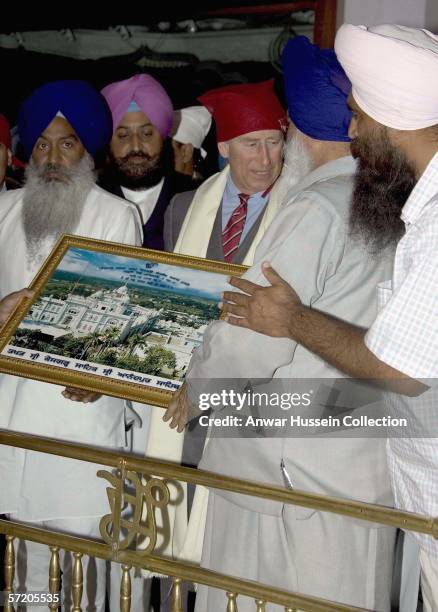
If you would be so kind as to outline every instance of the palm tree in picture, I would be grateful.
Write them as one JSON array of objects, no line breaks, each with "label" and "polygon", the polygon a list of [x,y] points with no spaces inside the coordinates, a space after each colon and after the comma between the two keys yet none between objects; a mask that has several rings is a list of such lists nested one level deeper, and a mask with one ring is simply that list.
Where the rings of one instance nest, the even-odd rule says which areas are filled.
[{"label": "palm tree in picture", "polygon": [[85,358],[89,360],[93,353],[97,354],[98,350],[102,344],[102,332],[96,331],[87,335],[85,339],[85,344],[83,352],[80,358],[83,359]]},{"label": "palm tree in picture", "polygon": [[131,335],[125,341],[126,345],[126,349],[125,355],[128,356],[132,355],[136,347],[141,348],[144,344],[144,337],[142,333],[135,332]]},{"label": "palm tree in picture", "polygon": [[101,351],[106,350],[115,344],[119,338],[120,334],[120,330],[115,326],[111,326],[106,329],[102,332],[101,331],[102,337],[102,344]]}]

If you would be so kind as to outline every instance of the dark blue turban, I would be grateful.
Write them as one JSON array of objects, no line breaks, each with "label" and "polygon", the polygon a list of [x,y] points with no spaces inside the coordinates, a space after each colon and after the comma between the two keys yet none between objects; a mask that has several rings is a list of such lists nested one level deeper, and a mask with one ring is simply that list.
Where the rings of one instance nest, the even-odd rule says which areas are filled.
[{"label": "dark blue turban", "polygon": [[21,105],[18,118],[18,128],[20,139],[26,154],[30,157],[35,144],[41,134],[60,111],[74,129],[86,150],[93,155],[105,147],[111,138],[112,132],[112,119],[110,111],[106,102],[102,95],[87,82],[80,80],[64,80],[46,83],[34,91]]},{"label": "dark blue turban", "polygon": [[328,141],[340,141],[349,142],[348,129],[351,117],[351,112],[347,106],[347,98],[351,90],[351,84],[343,69],[339,63],[333,50],[322,49],[311,43],[305,36],[298,36],[289,40],[283,52],[282,61],[289,117],[299,130],[314,139]]}]

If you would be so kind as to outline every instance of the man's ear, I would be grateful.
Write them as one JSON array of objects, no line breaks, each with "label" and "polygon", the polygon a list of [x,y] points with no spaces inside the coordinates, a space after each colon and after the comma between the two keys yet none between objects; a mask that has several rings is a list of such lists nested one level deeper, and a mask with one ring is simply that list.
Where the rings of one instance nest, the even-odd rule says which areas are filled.
[{"label": "man's ear", "polygon": [[10,168],[13,164],[13,158],[12,153],[10,149],[8,149],[7,159],[7,163]]},{"label": "man's ear", "polygon": [[194,148],[192,144],[190,143],[186,143],[181,146],[181,154],[183,163],[188,163],[192,161]]},{"label": "man's ear", "polygon": [[229,155],[229,143],[225,141],[226,142],[219,142],[217,146],[218,146],[218,150],[220,154],[223,158],[228,159]]}]

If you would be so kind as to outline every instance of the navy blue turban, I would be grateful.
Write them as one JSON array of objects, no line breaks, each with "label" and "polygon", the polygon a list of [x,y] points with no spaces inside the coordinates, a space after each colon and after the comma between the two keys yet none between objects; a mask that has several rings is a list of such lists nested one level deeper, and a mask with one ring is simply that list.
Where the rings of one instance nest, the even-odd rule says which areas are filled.
[{"label": "navy blue turban", "polygon": [[283,51],[282,62],[289,117],[299,130],[314,139],[328,141],[340,141],[349,142],[348,129],[351,117],[351,112],[347,106],[347,98],[351,90],[351,84],[343,69],[339,63],[333,50],[322,49],[311,43],[305,36],[298,36],[289,40]]},{"label": "navy blue turban", "polygon": [[74,129],[86,150],[93,156],[107,145],[112,135],[112,120],[111,113],[103,96],[87,82],[80,80],[61,80],[47,83],[35,90],[21,105],[18,118],[18,128],[20,139],[26,154],[30,157],[35,144],[41,134],[59,112],[64,116]]}]

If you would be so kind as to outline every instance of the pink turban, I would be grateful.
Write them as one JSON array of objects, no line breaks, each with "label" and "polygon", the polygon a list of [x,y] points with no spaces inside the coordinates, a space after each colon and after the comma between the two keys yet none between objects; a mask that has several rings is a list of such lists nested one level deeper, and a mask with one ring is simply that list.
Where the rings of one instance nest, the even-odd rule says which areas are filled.
[{"label": "pink turban", "polygon": [[134,101],[141,110],[158,130],[164,140],[169,135],[173,121],[173,108],[171,100],[162,85],[152,77],[146,74],[137,74],[131,78],[113,83],[106,86],[101,91],[109,106],[113,117],[113,133],[115,132],[122,118],[128,110],[131,102]]},{"label": "pink turban", "polygon": [[415,130],[438,124],[438,37],[428,31],[396,25],[382,25],[369,28],[344,24],[338,31],[335,42],[335,51],[338,59],[352,83],[352,94],[359,107],[376,121],[388,127],[400,130]]}]

